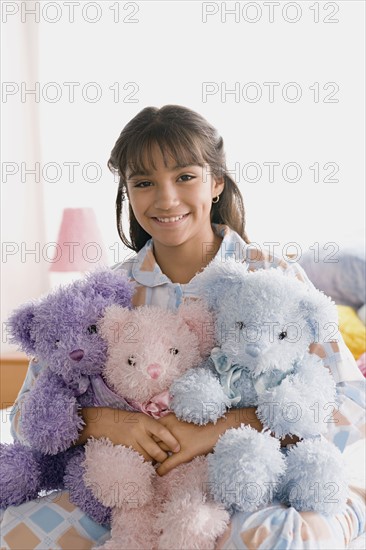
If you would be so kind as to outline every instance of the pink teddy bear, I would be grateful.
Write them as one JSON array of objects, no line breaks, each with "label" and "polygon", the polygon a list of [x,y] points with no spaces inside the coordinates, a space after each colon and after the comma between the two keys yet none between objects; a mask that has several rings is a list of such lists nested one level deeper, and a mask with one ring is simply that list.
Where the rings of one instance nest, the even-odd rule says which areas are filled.
[{"label": "pink teddy bear", "polygon": [[[85,468],[84,481],[99,501],[112,509],[111,539],[103,545],[103,549],[116,550],[131,549],[214,549],[215,539],[223,533],[229,520],[229,515],[222,505],[214,502],[206,490],[208,480],[206,457],[200,456],[175,468],[165,476],[160,477],[152,464],[131,448],[120,445],[113,445],[109,439],[89,439],[85,449]],[[193,367],[201,365],[214,346],[212,316],[202,301],[198,300],[186,305],[181,305],[177,311],[164,310],[155,306],[144,306],[131,310],[117,306],[108,307],[97,329],[108,344],[108,355],[102,374],[110,388],[125,399],[136,409],[157,418],[169,414],[171,401],[169,390],[173,382]]]}]

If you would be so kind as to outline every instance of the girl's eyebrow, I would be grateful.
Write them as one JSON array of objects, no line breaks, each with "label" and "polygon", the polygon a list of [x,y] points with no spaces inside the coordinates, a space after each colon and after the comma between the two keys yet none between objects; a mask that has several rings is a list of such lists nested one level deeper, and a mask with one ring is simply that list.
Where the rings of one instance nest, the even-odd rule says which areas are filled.
[{"label": "girl's eyebrow", "polygon": [[[152,176],[152,173],[148,171],[144,173],[143,173],[136,171],[132,171],[127,177],[127,179],[131,179],[134,177],[139,176]],[[178,164],[172,168],[171,169],[170,171],[175,171],[179,169],[196,166],[197,165],[191,164]]]}]

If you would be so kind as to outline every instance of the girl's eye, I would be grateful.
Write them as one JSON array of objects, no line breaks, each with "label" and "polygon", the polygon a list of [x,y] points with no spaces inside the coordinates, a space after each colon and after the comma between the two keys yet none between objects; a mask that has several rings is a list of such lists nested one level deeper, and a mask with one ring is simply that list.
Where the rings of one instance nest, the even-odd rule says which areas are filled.
[{"label": "girl's eye", "polygon": [[239,321],[235,323],[236,325],[239,329],[240,330],[244,328],[245,326],[244,322],[240,321]]},{"label": "girl's eye", "polygon": [[187,174],[183,174],[183,175],[179,177],[179,179],[184,178],[188,178],[190,179],[185,179],[182,181],[190,181],[196,177]]},{"label": "girl's eye", "polygon": [[90,325],[87,330],[89,334],[93,334],[97,333],[97,327],[94,323],[93,325]]},{"label": "girl's eye", "polygon": [[132,356],[129,356],[128,361],[128,363],[130,366],[134,366],[136,362],[136,359],[134,355],[130,355]]},{"label": "girl's eye", "polygon": [[286,331],[282,331],[279,335],[279,339],[282,340],[287,337],[287,333]]},{"label": "girl's eye", "polygon": [[[144,188],[151,184],[151,182],[147,181],[142,181],[137,183],[133,186],[136,188]],[[145,185],[146,184],[148,185]]]},{"label": "girl's eye", "polygon": [[[147,180],[145,181],[141,181],[135,184],[134,187],[137,188],[145,188],[151,185],[151,182]],[[177,179],[182,180],[185,182],[186,182],[190,181],[196,177],[188,174],[183,174]]]},{"label": "girl's eye", "polygon": [[178,354],[178,351],[180,351],[176,348],[170,348],[169,351],[172,355],[174,355]]}]

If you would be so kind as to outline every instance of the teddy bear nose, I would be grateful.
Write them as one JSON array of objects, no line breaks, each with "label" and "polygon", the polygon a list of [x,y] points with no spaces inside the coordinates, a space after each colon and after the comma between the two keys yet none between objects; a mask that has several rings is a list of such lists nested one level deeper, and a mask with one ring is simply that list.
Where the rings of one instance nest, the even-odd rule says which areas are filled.
[{"label": "teddy bear nose", "polygon": [[155,379],[159,377],[161,372],[161,369],[160,365],[153,363],[155,364],[151,364],[147,367],[147,371],[151,378]]},{"label": "teddy bear nose", "polygon": [[84,354],[84,351],[80,349],[78,349],[71,352],[70,351],[69,357],[73,360],[78,362],[79,361],[83,358]]},{"label": "teddy bear nose", "polygon": [[246,352],[251,356],[253,357],[257,357],[258,356],[260,352],[260,348],[258,345],[254,344],[247,344],[246,348]]}]

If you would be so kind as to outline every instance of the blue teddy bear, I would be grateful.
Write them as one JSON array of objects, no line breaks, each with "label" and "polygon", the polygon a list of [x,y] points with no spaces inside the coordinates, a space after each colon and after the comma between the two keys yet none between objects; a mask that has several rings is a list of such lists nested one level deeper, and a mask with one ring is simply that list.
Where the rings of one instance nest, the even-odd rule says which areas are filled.
[{"label": "blue teddy bear", "polygon": [[[337,447],[324,438],[332,412],[336,407],[336,392],[335,383],[329,371],[318,356],[309,353],[309,344],[333,340],[338,330],[336,306],[329,297],[316,289],[309,287],[294,276],[286,276],[280,268],[261,269],[253,272],[245,270],[243,265],[230,259],[224,262],[213,260],[200,276],[202,292],[216,316],[215,333],[218,346],[213,349],[208,363],[197,369],[189,371],[171,387],[172,407],[177,417],[198,424],[217,421],[230,408],[256,407],[256,413],[263,426],[262,433],[244,424],[239,428],[229,429],[221,436],[208,460],[210,486],[215,499],[222,502],[229,511],[253,511],[272,502],[274,498],[301,511],[310,510],[328,514],[335,514],[345,508],[348,491],[342,456]],[[279,441],[289,435],[299,438],[297,443],[281,449]]]}]

